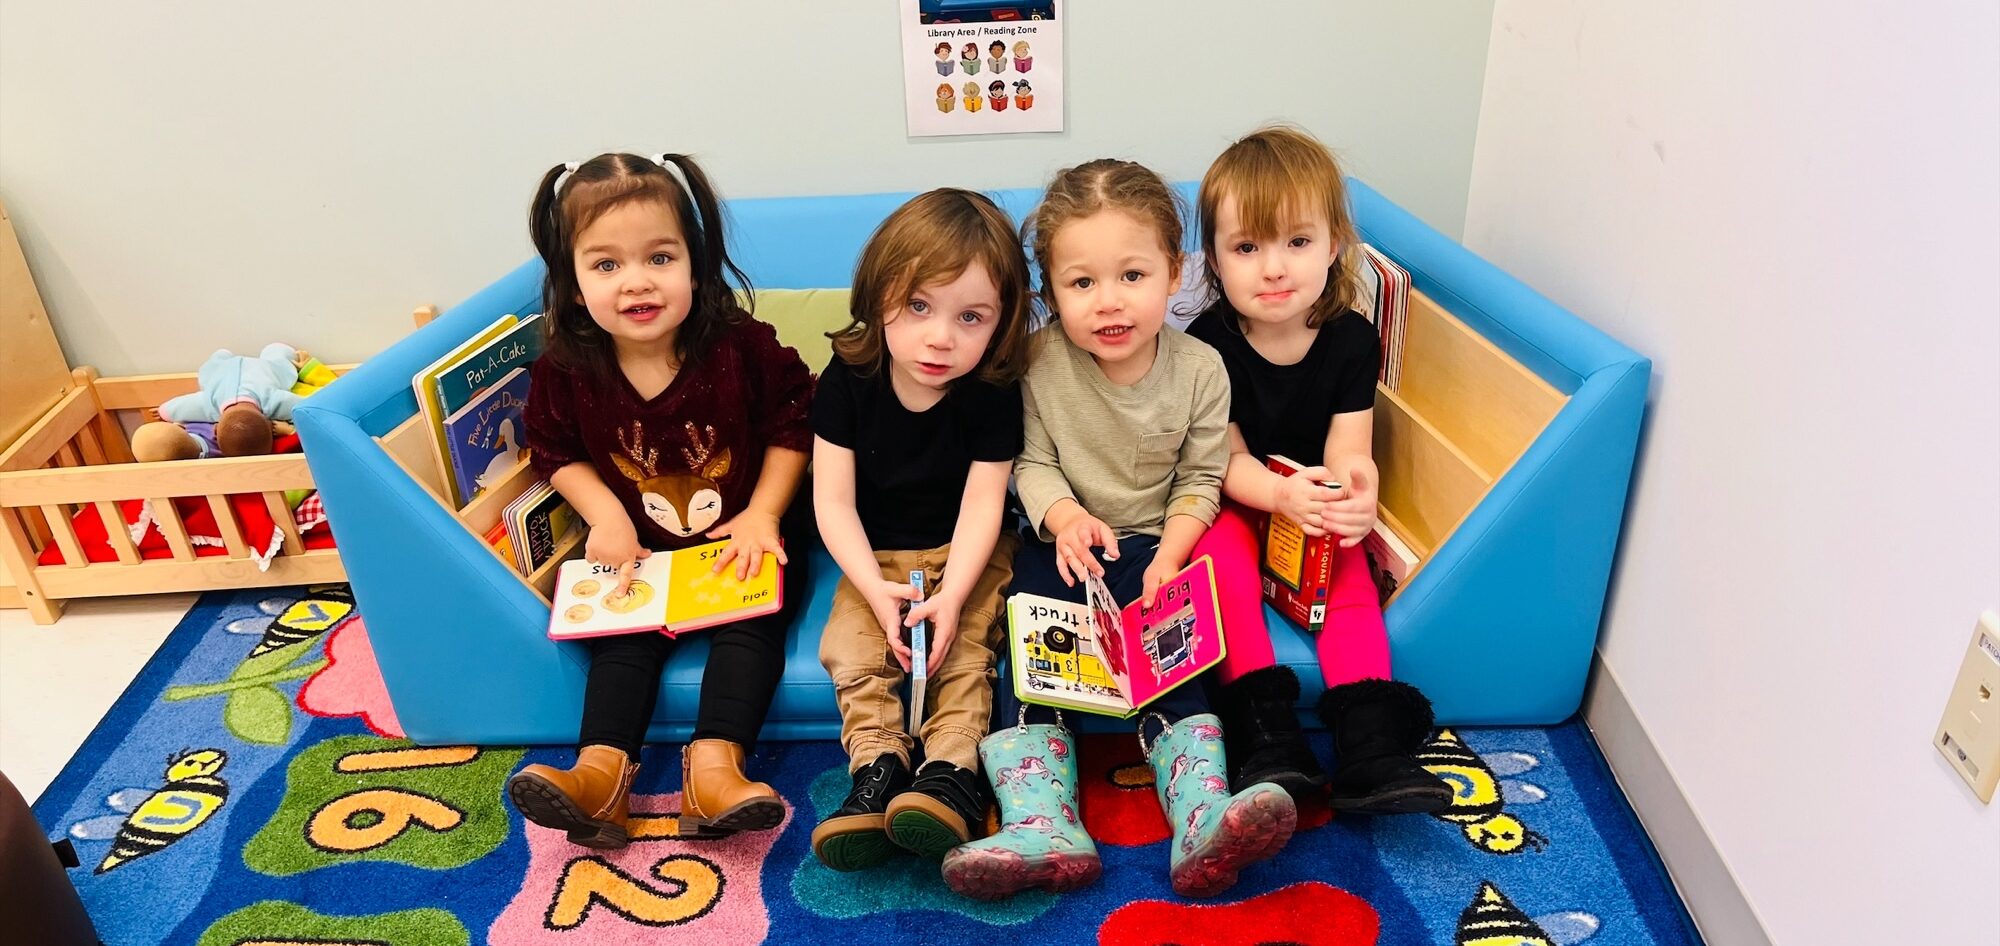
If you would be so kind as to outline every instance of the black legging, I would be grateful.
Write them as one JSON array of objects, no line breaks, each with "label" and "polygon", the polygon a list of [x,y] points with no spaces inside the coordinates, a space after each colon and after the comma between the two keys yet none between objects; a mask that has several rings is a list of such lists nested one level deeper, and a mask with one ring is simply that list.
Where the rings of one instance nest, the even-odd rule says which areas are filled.
[{"label": "black legging", "polygon": [[[808,595],[810,550],[815,539],[808,483],[801,483],[801,494],[785,515],[781,529],[790,561],[784,573],[784,605],[777,613],[697,632],[710,638],[711,648],[703,673],[694,739],[720,738],[748,746],[756,741],[786,662],[786,634]],[[585,694],[579,744],[618,747],[636,762],[656,708],[662,669],[677,642],[664,634],[642,633],[587,639],[592,656]]]}]

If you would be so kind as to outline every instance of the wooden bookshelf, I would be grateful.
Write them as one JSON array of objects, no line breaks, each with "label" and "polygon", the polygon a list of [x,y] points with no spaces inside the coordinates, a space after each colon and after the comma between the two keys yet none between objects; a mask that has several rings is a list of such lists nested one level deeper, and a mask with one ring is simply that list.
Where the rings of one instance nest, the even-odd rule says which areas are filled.
[{"label": "wooden bookshelf", "polygon": [[498,485],[486,490],[463,508],[454,509],[442,480],[443,472],[438,466],[432,434],[419,413],[381,437],[374,438],[394,462],[455,518],[516,577],[548,603],[560,563],[581,556],[588,530],[579,523],[558,543],[555,555],[529,576],[516,573],[514,562],[484,540],[484,536],[499,522],[507,506],[539,481],[525,458],[519,461]]},{"label": "wooden bookshelf", "polygon": [[1413,289],[1409,296],[1400,384],[1396,390],[1378,384],[1374,437],[1375,460],[1381,472],[1380,511],[1382,521],[1418,555],[1418,562],[1408,578],[1414,578],[1547,426],[1569,399],[1422,293]]}]

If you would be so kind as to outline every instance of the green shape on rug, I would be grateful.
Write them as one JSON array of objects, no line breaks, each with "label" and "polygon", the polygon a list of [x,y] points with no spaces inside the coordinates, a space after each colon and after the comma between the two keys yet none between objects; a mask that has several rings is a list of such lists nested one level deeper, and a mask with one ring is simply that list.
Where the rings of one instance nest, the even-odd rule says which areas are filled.
[{"label": "green shape on rug", "polygon": [[[837,872],[827,867],[809,852],[794,874],[792,885],[795,897],[808,911],[828,918],[846,919],[899,910],[927,910],[954,913],[995,926],[1011,926],[1033,921],[1055,905],[1056,896],[1040,890],[1024,892],[1004,901],[985,903],[959,897],[943,884],[937,862],[913,856],[898,856],[880,867],[856,872]],[[808,790],[818,817],[822,819],[841,805],[852,784],[845,767],[836,767],[818,775]]]},{"label": "green shape on rug", "polygon": [[249,654],[223,682],[169,687],[161,698],[174,702],[227,694],[222,721],[230,732],[246,742],[263,745],[283,745],[289,738],[293,720],[291,699],[276,688],[276,684],[310,677],[329,664],[325,657],[303,664],[297,663],[314,653],[314,646],[326,632],[353,615],[353,598],[345,585],[309,587],[306,597],[279,608],[280,602],[267,602],[259,608],[273,615]]},{"label": "green shape on rug", "polygon": [[231,733],[246,742],[263,745],[283,745],[289,737],[293,719],[291,699],[276,688],[275,684],[308,678],[328,665],[324,658],[295,666],[291,664],[313,653],[313,641],[306,641],[244,660],[225,682],[176,686],[164,691],[163,701],[175,702],[227,694],[222,721]]},{"label": "green shape on rug", "polygon": [[484,750],[474,747],[419,747],[408,741],[352,735],[330,738],[299,753],[289,764],[284,799],[270,820],[243,848],[244,864],[264,874],[286,876],[342,863],[385,861],[434,870],[461,867],[492,852],[504,841],[511,826],[501,787],[524,754],[524,750]]},{"label": "green shape on rug", "polygon": [[293,903],[278,901],[264,901],[223,916],[202,935],[196,946],[231,946],[251,942],[280,946],[302,946],[319,943],[365,943],[383,946],[470,946],[469,931],[454,915],[441,909],[425,908],[369,916],[337,917],[320,914]]}]

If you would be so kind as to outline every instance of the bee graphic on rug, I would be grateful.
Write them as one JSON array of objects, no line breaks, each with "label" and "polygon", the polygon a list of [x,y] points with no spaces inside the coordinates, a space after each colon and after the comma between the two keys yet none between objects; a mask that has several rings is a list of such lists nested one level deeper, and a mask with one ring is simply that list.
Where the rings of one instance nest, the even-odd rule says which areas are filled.
[{"label": "bee graphic on rug", "polygon": [[1520,820],[1503,810],[1509,805],[1530,805],[1546,799],[1547,793],[1535,785],[1501,777],[1523,774],[1539,765],[1539,760],[1525,753],[1509,752],[1480,756],[1469,750],[1450,729],[1442,731],[1415,756],[1423,767],[1452,786],[1454,793],[1450,808],[1433,816],[1459,826],[1473,846],[1493,854],[1514,854],[1525,848],[1538,851],[1546,845],[1547,838],[1526,828]]},{"label": "bee graphic on rug", "polygon": [[1595,935],[1602,922],[1594,915],[1578,911],[1568,911],[1531,918],[1511,901],[1492,882],[1482,882],[1474,899],[1461,914],[1453,946],[1573,946]]},{"label": "bee graphic on rug", "polygon": [[353,612],[354,602],[351,592],[345,584],[309,587],[304,597],[281,612],[265,627],[259,641],[249,654],[252,658],[293,645],[309,641],[331,629]]},{"label": "bee graphic on rug", "polygon": [[182,752],[170,758],[164,773],[165,784],[156,789],[124,789],[107,797],[108,806],[124,814],[105,815],[79,822],[70,829],[71,836],[83,840],[112,840],[112,848],[94,871],[98,875],[164,849],[204,825],[227,802],[229,787],[218,775],[229,759],[224,750],[212,748]]}]

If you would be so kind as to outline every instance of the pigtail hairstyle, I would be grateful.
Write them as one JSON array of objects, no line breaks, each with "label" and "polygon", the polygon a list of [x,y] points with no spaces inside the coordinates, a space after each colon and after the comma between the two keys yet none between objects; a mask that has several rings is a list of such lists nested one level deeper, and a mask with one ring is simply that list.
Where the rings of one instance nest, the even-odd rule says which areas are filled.
[{"label": "pigtail hairstyle", "polygon": [[687,246],[693,284],[691,309],[675,335],[675,357],[683,366],[700,361],[727,327],[751,317],[736,292],[748,298],[753,290],[747,277],[727,255],[722,208],[712,184],[691,157],[675,153],[660,155],[660,161],[627,153],[609,153],[574,166],[558,164],[545,173],[530,204],[530,237],[546,268],[542,306],[548,321],[548,355],[567,369],[609,373],[616,368],[612,339],[591,317],[583,303],[575,269],[574,246],[577,235],[605,213],[631,202],[651,200],[673,210]]},{"label": "pigtail hairstyle", "polygon": [[1103,157],[1058,172],[1047,188],[1043,201],[1026,220],[1022,240],[1032,246],[1040,277],[1040,293],[1052,323],[1058,318],[1050,267],[1053,236],[1066,224],[1106,210],[1118,210],[1152,226],[1162,241],[1162,247],[1177,273],[1183,256],[1182,198],[1152,170],[1133,162]]},{"label": "pigtail hairstyle", "polygon": [[883,328],[887,314],[901,309],[917,288],[953,279],[972,265],[984,265],[999,292],[1000,304],[994,334],[977,369],[979,378],[998,385],[1018,380],[1026,370],[1030,314],[1027,262],[1010,217],[987,196],[958,188],[941,188],[919,195],[892,212],[868,239],[857,265],[850,300],[850,324],[827,334],[838,357],[867,377],[886,366],[888,357]]}]

